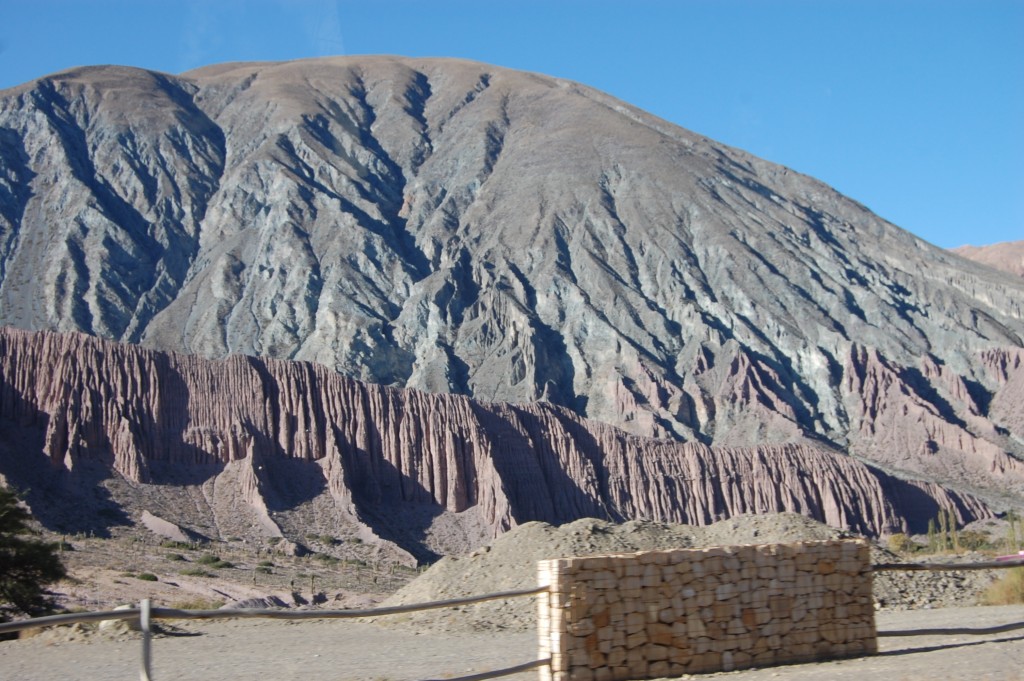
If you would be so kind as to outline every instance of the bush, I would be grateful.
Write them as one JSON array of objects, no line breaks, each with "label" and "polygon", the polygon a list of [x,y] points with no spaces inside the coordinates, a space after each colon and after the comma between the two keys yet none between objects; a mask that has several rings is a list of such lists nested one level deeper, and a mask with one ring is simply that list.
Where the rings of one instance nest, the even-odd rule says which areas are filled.
[{"label": "bush", "polygon": [[52,609],[54,601],[44,592],[44,587],[65,577],[66,571],[59,558],[57,545],[41,541],[32,537],[34,533],[29,526],[30,513],[19,505],[17,495],[9,489],[0,488],[0,621],[6,620],[10,614],[17,612],[32,616],[44,613]]},{"label": "bush", "polygon": [[889,550],[896,553],[909,553],[914,551],[917,547],[916,543],[905,534],[901,533],[890,535],[887,542]]},{"label": "bush", "polygon": [[206,577],[211,577],[212,574],[200,568],[188,568],[179,572],[179,574],[183,576]]},{"label": "bush", "polygon": [[136,578],[140,580],[145,581],[155,582],[159,581],[157,576],[154,574],[146,572],[148,573],[142,573],[137,575]]},{"label": "bush", "polygon": [[986,533],[973,530],[965,530],[960,532],[959,543],[962,548],[969,551],[981,551],[996,550],[998,547]]},{"label": "bush", "polygon": [[174,561],[186,561],[185,557],[181,554],[177,553],[172,553],[165,556],[167,560]]},{"label": "bush", "polygon": [[223,560],[218,556],[210,554],[205,554],[195,561],[201,565],[205,565],[217,569],[234,567],[234,564],[228,561]]},{"label": "bush", "polygon": [[992,584],[982,596],[982,602],[987,605],[1004,605],[1024,603],[1024,568],[1015,568],[1006,570],[1006,574],[1000,579]]}]

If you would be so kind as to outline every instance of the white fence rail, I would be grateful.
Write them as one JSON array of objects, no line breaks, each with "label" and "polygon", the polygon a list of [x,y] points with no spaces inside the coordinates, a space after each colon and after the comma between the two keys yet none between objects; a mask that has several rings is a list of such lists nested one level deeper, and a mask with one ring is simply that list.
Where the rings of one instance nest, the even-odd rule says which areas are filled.
[{"label": "white fence rail", "polygon": [[[1005,569],[1024,567],[1024,561],[1017,559],[1004,559],[995,561],[971,563],[897,563],[877,564],[872,566],[873,571],[959,571]],[[877,637],[907,637],[931,635],[987,635],[1007,632],[1024,628],[1024,622],[1016,622],[998,626],[982,628],[948,628],[878,631]]]}]

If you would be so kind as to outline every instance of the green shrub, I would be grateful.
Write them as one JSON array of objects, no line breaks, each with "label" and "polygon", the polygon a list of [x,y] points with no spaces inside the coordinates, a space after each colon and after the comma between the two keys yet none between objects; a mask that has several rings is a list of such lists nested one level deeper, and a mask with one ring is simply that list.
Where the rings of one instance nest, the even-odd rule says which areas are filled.
[{"label": "green shrub", "polygon": [[163,548],[183,550],[193,550],[196,548],[191,544],[184,542],[169,540],[165,540],[159,545]]},{"label": "green shrub", "polygon": [[154,574],[146,572],[146,573],[137,574],[136,578],[140,580],[145,581],[154,582],[159,581],[157,576]]},{"label": "green shrub", "polygon": [[175,561],[186,561],[185,557],[181,554],[177,553],[172,553],[165,556],[168,560]]},{"label": "green shrub", "polygon": [[179,572],[179,574],[184,576],[205,577],[211,577],[212,574],[200,568],[188,568]]},{"label": "green shrub", "polygon": [[196,559],[196,562],[202,565],[217,569],[229,568],[234,567],[234,564],[228,561],[224,560],[217,556],[212,554],[205,554]]},{"label": "green shrub", "polygon": [[263,567],[274,567],[275,565],[274,561],[268,560],[263,560],[258,563],[258,566]]},{"label": "green shrub", "polygon": [[34,616],[49,612],[55,603],[45,587],[65,577],[66,571],[60,559],[57,545],[39,540],[31,525],[31,515],[19,502],[19,498],[14,491],[0,486],[0,622],[6,621],[12,616],[18,613]]}]

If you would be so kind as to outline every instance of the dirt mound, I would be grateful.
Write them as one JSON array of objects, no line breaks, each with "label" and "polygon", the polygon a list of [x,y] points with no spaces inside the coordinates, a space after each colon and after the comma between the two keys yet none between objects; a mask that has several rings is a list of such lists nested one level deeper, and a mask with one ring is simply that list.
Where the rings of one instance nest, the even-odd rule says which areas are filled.
[{"label": "dirt mound", "polygon": [[[676,548],[696,548],[705,546],[821,540],[839,538],[850,534],[795,514],[771,514],[739,517],[702,527],[666,524],[648,521],[631,521],[619,525],[596,519],[582,519],[559,527],[537,522],[524,524],[499,537],[492,543],[467,555],[444,557],[421,576],[397,592],[383,604],[388,606],[449,599],[536,587],[536,562],[543,559]],[[387,618],[380,622],[385,625],[427,627],[441,631],[500,630],[528,630],[535,626],[535,604],[532,598],[516,598],[474,605]]]}]

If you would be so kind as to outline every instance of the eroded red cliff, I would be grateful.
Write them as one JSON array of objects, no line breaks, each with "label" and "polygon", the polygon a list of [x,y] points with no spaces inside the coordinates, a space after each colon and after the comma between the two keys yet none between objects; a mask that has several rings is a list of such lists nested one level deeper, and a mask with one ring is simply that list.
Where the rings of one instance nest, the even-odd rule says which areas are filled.
[{"label": "eroded red cliff", "polygon": [[[743,513],[795,511],[841,527],[874,534],[897,531],[926,522],[942,506],[952,507],[963,522],[991,514],[978,498],[925,483],[897,480],[848,456],[805,445],[722,448],[637,437],[544,403],[521,406],[376,386],[346,378],[318,365],[235,356],[215,361],[98,340],[89,336],[0,330],[0,474],[34,467],[69,476],[83,462],[102,463],[142,490],[217,478],[215,496],[233,490],[238,512],[257,518],[264,532],[281,531],[271,512],[301,503],[286,492],[299,484],[286,476],[314,476],[334,507],[379,535],[402,541],[403,513],[474,516],[481,541],[523,522],[537,520],[559,523],[590,516],[612,519],[642,518],[700,524]],[[885,370],[869,363],[862,379],[867,409],[885,395]],[[998,459],[979,452],[988,466]],[[992,357],[993,371],[1006,360]]]}]

